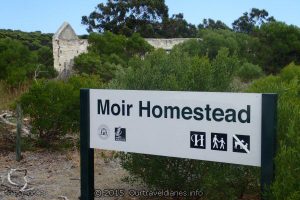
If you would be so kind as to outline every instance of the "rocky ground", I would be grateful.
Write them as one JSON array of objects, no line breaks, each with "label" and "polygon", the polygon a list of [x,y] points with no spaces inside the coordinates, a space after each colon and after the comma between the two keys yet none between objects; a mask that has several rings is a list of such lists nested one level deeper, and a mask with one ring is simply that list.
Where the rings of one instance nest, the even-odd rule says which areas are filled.
[{"label": "rocky ground", "polygon": [[[80,155],[78,149],[70,150],[50,151],[34,149],[26,152],[22,152],[22,160],[17,162],[14,150],[15,136],[15,125],[11,122],[15,121],[13,117],[13,113],[8,111],[2,111],[0,114],[0,194],[0,200],[55,200],[59,199],[68,200],[74,200],[79,199],[80,193]],[[126,197],[120,197],[100,198],[103,199],[138,199],[127,194],[130,189],[135,189],[139,190],[145,188],[140,185],[131,185],[123,180],[128,175],[125,170],[121,167],[118,159],[113,158],[114,152],[95,150],[95,189],[113,189],[112,191],[118,192],[120,189],[126,191]],[[26,171],[14,172],[11,173],[11,181],[9,181],[8,173],[13,169],[26,169],[27,173],[28,185],[23,189],[26,191],[20,192],[25,183],[24,176]],[[27,127],[28,122],[24,120],[23,124]],[[111,193],[106,195],[117,196]],[[8,114],[4,116],[3,113]],[[15,183],[19,185],[12,185]]]},{"label": "rocky ground", "polygon": [[[80,193],[80,159],[79,152],[77,151],[59,152],[51,152],[47,151],[33,152],[26,152],[22,153],[23,159],[19,162],[15,162],[15,152],[0,152],[0,174],[1,178],[0,195],[0,200],[15,200],[24,199],[40,200],[45,199],[50,200],[65,199],[74,200],[79,199]],[[108,152],[104,152],[105,158],[103,158],[103,154],[98,149],[95,154],[95,189],[124,189],[127,191],[132,188],[137,189],[142,189],[142,186],[132,185],[121,180],[128,175],[121,167],[117,159],[109,159],[112,153]],[[20,185],[20,187],[15,186],[9,183],[7,176],[11,169],[26,169],[28,172],[27,176],[28,176],[29,183],[26,189],[34,188],[31,190],[23,192],[23,196],[19,191],[21,186],[24,186],[24,172],[18,172],[12,173],[11,181]],[[100,198],[103,199],[136,199],[127,195],[127,197]]]}]

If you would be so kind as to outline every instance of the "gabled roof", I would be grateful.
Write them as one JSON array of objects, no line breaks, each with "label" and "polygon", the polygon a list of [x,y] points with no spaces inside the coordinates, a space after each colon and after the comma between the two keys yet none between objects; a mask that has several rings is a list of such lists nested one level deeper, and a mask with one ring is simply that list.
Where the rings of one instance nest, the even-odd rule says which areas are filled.
[{"label": "gabled roof", "polygon": [[78,37],[75,32],[71,26],[68,22],[64,22],[53,36],[53,39],[66,40],[78,40]]}]

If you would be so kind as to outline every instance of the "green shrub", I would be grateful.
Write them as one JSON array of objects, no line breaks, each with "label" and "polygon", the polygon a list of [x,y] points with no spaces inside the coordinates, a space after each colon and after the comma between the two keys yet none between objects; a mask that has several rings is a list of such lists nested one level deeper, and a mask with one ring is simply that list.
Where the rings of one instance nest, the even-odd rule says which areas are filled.
[{"label": "green shrub", "polygon": [[[89,43],[90,45],[88,49],[90,53],[91,52],[96,54],[100,56],[103,62],[110,62],[116,64],[123,64],[127,62],[132,56],[137,55],[141,56],[145,54],[154,48],[148,44],[143,38],[138,35],[140,34],[135,33],[130,37],[126,38],[125,36],[121,35],[117,35],[108,31],[101,34],[93,33],[89,35]],[[119,59],[113,59],[117,57]]]},{"label": "green shrub", "polygon": [[19,40],[24,45],[28,47],[31,51],[36,50],[44,46],[47,47],[52,48],[52,38],[53,34],[49,33],[46,34],[39,31],[31,32],[23,32],[19,30],[4,29],[0,29],[0,39],[4,39],[9,38],[13,40]]},{"label": "green shrub", "polygon": [[277,144],[277,153],[275,161],[275,180],[271,187],[270,199],[274,199],[278,200],[285,199],[298,199],[300,195],[300,172],[299,168],[300,164],[300,125],[299,121],[300,117],[300,67],[293,64],[291,64],[284,68],[278,76],[269,76],[254,82],[249,89],[249,91],[254,92],[274,93],[278,93],[279,97],[278,102],[278,111]]},{"label": "green shrub", "polygon": [[261,68],[257,65],[256,65],[249,63],[245,63],[238,69],[237,74],[237,76],[244,82],[248,82],[252,80],[256,79],[262,76],[263,76],[263,72]]},{"label": "green shrub", "polygon": [[11,66],[7,71],[7,74],[6,83],[9,87],[13,87],[14,88],[21,85],[23,83],[27,80],[27,72],[26,68],[22,68],[14,67]]},{"label": "green shrub", "polygon": [[[121,155],[122,166],[128,171],[130,175],[129,180],[136,181],[142,181],[152,188],[175,190],[203,190],[206,199],[235,199],[242,196],[251,189],[257,189],[257,170],[250,167],[184,159],[127,153]],[[111,83],[111,87],[127,89],[164,90],[211,91],[224,91],[228,90],[237,66],[239,62],[235,56],[228,56],[228,49],[219,50],[217,57],[211,61],[206,57],[190,56],[178,48],[176,48],[168,54],[161,50],[155,51],[147,55],[144,60],[135,58],[129,62],[129,68],[119,72],[116,79]]]},{"label": "green shrub", "polygon": [[0,37],[0,80],[4,80],[9,88],[16,88],[24,83],[33,79],[35,75],[35,71],[39,72],[39,76],[34,78],[39,78],[46,77],[50,78],[56,76],[56,72],[53,66],[53,60],[52,51],[47,47],[43,47],[36,51],[30,51],[21,41],[9,39],[8,38],[2,39]]},{"label": "green shrub", "polygon": [[198,56],[207,56],[211,59],[213,59],[217,56],[218,52],[221,48],[228,48],[230,55],[236,54],[241,60],[257,64],[257,50],[260,45],[258,39],[242,33],[237,33],[229,30],[211,29],[200,29],[197,37],[202,39],[200,40],[189,40],[177,46],[189,54],[193,56],[197,55]]},{"label": "green shrub", "polygon": [[69,133],[78,132],[79,128],[79,93],[79,89],[85,87],[96,88],[102,86],[98,77],[90,77],[74,76],[69,79],[68,82],[58,81],[53,80],[47,81],[48,80],[39,81],[30,88],[28,92],[21,96],[20,101],[25,114],[30,116],[32,128],[32,133],[37,136],[37,138],[45,144],[51,145],[51,142],[64,136]]},{"label": "green shrub", "polygon": [[20,42],[15,40],[7,39],[0,39],[0,79],[5,80],[5,81],[10,80],[7,82],[13,86],[21,84],[23,82],[30,77],[30,75],[33,71],[35,61],[35,57],[29,50],[29,49]]},{"label": "green shrub", "polygon": [[82,74],[82,73],[89,74],[98,74],[103,81],[107,82],[115,77],[115,71],[119,68],[123,67],[127,67],[127,63],[129,59],[136,56],[139,57],[143,56],[153,48],[142,38],[136,33],[131,36],[127,38],[122,35],[117,35],[110,32],[106,32],[102,34],[98,34],[94,33],[89,36],[89,45],[88,52],[80,55],[74,59],[74,68],[77,73]]},{"label": "green shrub", "polygon": [[[212,60],[212,72],[211,77],[212,75],[211,82],[211,88],[207,88],[207,90],[214,91],[225,91],[229,89],[229,86],[232,81],[234,75],[235,75],[239,61],[236,56],[237,55],[229,56],[229,50],[226,48],[221,48],[218,52],[216,58]],[[201,79],[201,77],[198,78]]]},{"label": "green shrub", "polygon": [[235,56],[229,56],[227,49],[223,48],[219,52],[215,59],[211,61],[206,57],[190,56],[179,49],[175,49],[169,55],[163,50],[158,50],[147,55],[144,60],[139,58],[134,58],[129,61],[129,68],[117,73],[119,73],[113,83],[117,87],[133,89],[158,90],[175,90],[204,91],[210,90],[211,91],[225,91],[229,86],[232,80],[239,62]]},{"label": "green shrub", "polygon": [[[117,69],[117,65],[109,62],[103,62],[98,54],[92,53],[83,53],[75,58],[74,61],[74,69],[77,73],[81,74],[98,75],[100,76],[103,81],[109,81],[113,78],[115,74],[115,70]],[[114,55],[109,56],[113,58]],[[119,58],[115,58],[116,60]]]}]

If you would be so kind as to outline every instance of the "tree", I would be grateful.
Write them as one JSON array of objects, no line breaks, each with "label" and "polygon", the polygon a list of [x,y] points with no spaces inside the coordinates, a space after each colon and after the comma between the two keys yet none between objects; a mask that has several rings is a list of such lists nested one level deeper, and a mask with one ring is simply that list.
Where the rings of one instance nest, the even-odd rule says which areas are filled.
[{"label": "tree", "polygon": [[209,29],[222,29],[229,30],[230,28],[223,22],[219,20],[215,21],[213,19],[207,18],[209,19],[203,19],[203,23],[201,25],[201,22],[198,26],[198,29],[204,29],[202,28]]},{"label": "tree", "polygon": [[169,19],[164,21],[163,24],[163,28],[162,33],[161,35],[167,38],[181,37],[184,38],[192,37],[196,37],[197,31],[196,27],[185,20],[183,14],[181,13],[177,14],[175,14]]},{"label": "tree", "polygon": [[88,26],[87,31],[90,32],[96,31],[100,32],[109,31],[116,34],[121,34],[129,36],[136,32],[140,33],[142,37],[152,37],[157,36],[161,28],[161,23],[163,20],[168,18],[168,9],[166,5],[164,0],[121,0],[123,1],[115,0],[109,0],[105,5],[102,3],[98,4],[95,11],[94,11],[88,16],[82,16],[82,24],[86,25]]},{"label": "tree", "polygon": [[257,53],[259,64],[264,67],[264,70],[269,73],[277,73],[285,66],[292,62],[300,63],[300,29],[297,27],[292,25],[288,25],[282,22],[273,22],[267,23],[262,25],[259,30],[256,31],[255,34],[259,40],[261,45]]},{"label": "tree", "polygon": [[121,34],[129,37],[135,33],[139,33],[143,38],[159,38],[163,37],[167,38],[174,37],[195,37],[197,30],[195,25],[189,24],[184,18],[182,13],[174,14],[170,19],[168,13],[168,8],[165,4],[164,0],[114,0],[109,0],[106,4],[100,3],[92,13],[88,16],[82,16],[82,24],[87,25],[87,31],[90,32],[96,31],[102,33],[106,31],[109,31],[115,34]]},{"label": "tree", "polygon": [[255,27],[258,27],[265,23],[275,21],[274,17],[269,17],[268,18],[269,14],[266,10],[262,9],[262,10],[256,8],[252,8],[251,12],[250,13],[246,12],[243,15],[233,22],[232,27],[233,25],[233,30],[237,32],[247,33],[248,34],[252,33]]}]

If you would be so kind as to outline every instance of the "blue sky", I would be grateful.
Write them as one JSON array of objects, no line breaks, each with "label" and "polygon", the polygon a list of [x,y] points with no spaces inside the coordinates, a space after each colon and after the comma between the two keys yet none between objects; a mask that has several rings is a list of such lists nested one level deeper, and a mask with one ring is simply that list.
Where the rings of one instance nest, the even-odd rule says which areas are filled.
[{"label": "blue sky", "polygon": [[[41,31],[47,33],[54,33],[64,21],[69,22],[72,26],[77,34],[86,34],[85,26],[81,25],[81,16],[86,15],[93,11],[96,5],[101,2],[106,2],[106,0],[1,0],[0,11],[0,29],[10,29],[26,31]],[[180,12],[184,14],[185,19],[189,22],[198,25],[205,18],[219,19],[230,26],[232,22],[244,13],[254,7],[261,9],[266,9],[270,15],[274,16],[277,20],[296,25],[300,27],[300,0],[166,0],[170,15]]]}]

